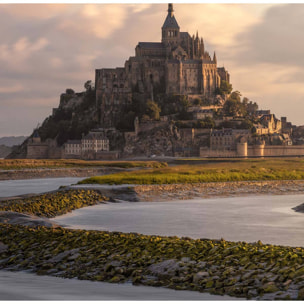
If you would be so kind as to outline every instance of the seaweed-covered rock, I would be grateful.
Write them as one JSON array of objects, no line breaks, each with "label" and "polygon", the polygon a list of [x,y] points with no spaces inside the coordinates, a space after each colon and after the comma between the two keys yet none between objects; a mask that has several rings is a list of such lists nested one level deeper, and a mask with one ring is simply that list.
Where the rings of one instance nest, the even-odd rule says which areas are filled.
[{"label": "seaweed-covered rock", "polygon": [[90,190],[68,190],[66,191],[62,191],[54,192],[17,199],[13,199],[5,200],[0,201],[0,211],[8,211],[22,213],[51,218],[56,216],[61,215],[76,209],[87,206],[91,206],[108,199],[102,195],[98,191]]},{"label": "seaweed-covered rock", "polygon": [[8,246],[1,242],[0,243],[0,254],[4,252],[8,249]]},{"label": "seaweed-covered rock", "polygon": [[[186,290],[206,291],[217,294],[223,294],[254,299],[303,299],[304,290],[304,284],[302,272],[304,256],[304,248],[282,246],[264,245],[260,243],[229,242],[221,240],[194,240],[189,238],[165,237],[116,232],[72,230],[61,228],[49,228],[41,226],[33,227],[5,224],[0,224],[0,239],[5,250],[0,252],[0,268],[15,270],[28,270],[41,274],[45,274],[71,278],[112,282],[120,282],[131,281],[135,284],[141,284],[155,286],[163,286],[176,289]],[[249,257],[248,268],[236,263],[245,257]],[[254,269],[248,269],[250,265],[255,265]],[[284,259],[287,263],[282,267]]]},{"label": "seaweed-covered rock", "polygon": [[197,283],[203,279],[207,277],[209,277],[209,273],[205,271],[203,271],[205,272],[201,271],[199,272],[195,274],[194,273],[193,279],[193,283]]}]

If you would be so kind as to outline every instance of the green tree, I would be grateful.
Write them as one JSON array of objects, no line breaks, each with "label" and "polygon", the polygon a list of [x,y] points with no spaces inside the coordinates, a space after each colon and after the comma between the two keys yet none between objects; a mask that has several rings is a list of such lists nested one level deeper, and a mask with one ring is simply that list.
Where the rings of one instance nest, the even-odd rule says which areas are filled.
[{"label": "green tree", "polygon": [[75,93],[75,91],[73,89],[69,88],[66,89],[66,94],[69,95],[74,95]]},{"label": "green tree", "polygon": [[84,87],[88,93],[89,90],[90,91],[94,90],[94,86],[91,80],[89,80],[85,82]]},{"label": "green tree", "polygon": [[150,118],[154,120],[158,120],[160,119],[160,115],[161,109],[156,102],[149,100],[148,99],[146,106],[146,113]]},{"label": "green tree", "polygon": [[226,95],[231,93],[233,88],[232,87],[232,86],[228,81],[222,80],[219,88],[216,88],[215,93],[215,95],[222,95],[226,94]]},{"label": "green tree", "polygon": [[245,119],[238,127],[238,129],[250,129],[250,131],[253,127],[253,124],[249,119]]},{"label": "green tree", "polygon": [[233,91],[230,96],[225,103],[223,109],[225,114],[231,116],[245,116],[247,115],[247,111],[245,106],[241,101],[241,95],[239,91]]}]

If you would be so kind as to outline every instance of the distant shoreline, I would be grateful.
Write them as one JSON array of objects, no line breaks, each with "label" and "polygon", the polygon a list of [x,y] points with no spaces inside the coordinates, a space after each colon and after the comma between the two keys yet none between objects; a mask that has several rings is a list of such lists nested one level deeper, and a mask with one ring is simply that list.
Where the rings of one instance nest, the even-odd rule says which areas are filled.
[{"label": "distant shoreline", "polygon": [[0,181],[9,180],[33,179],[40,178],[45,178],[68,177],[85,177],[90,176],[110,174],[122,171],[122,168],[114,168],[100,167],[98,168],[40,168],[31,169],[11,170],[0,170]]}]

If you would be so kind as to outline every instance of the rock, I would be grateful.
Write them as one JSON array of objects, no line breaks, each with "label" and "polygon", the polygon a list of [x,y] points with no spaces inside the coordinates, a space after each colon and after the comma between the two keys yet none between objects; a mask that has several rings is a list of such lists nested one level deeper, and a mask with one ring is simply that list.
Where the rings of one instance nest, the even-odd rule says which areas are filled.
[{"label": "rock", "polygon": [[203,271],[199,272],[195,274],[194,273],[193,279],[193,283],[197,283],[201,280],[207,277],[209,277],[209,273],[207,272],[201,272]]},{"label": "rock", "polygon": [[78,249],[73,249],[71,250],[70,250],[62,252],[50,259],[49,258],[49,262],[53,263],[57,263],[61,261],[65,258],[70,255],[72,255],[80,250]]},{"label": "rock", "polygon": [[250,278],[254,273],[255,272],[249,271],[251,272],[246,272],[242,277],[241,279],[244,281]]},{"label": "rock", "polygon": [[179,267],[177,260],[173,259],[169,259],[171,260],[166,260],[159,263],[153,264],[148,267],[148,270],[151,271],[152,274],[159,275],[165,275],[170,273],[174,273]]},{"label": "rock", "polygon": [[294,277],[296,277],[304,275],[304,267],[301,268],[295,271],[297,272],[294,273]]},{"label": "rock", "polygon": [[292,280],[290,279],[286,281],[283,283],[283,286],[289,286],[292,282]]},{"label": "rock", "polygon": [[197,263],[197,267],[200,268],[205,268],[205,267],[207,263],[202,261],[201,261]]},{"label": "rock", "polygon": [[124,277],[120,275],[119,275],[112,277],[109,282],[113,283],[117,283],[122,281],[123,279],[124,281]]},{"label": "rock", "polygon": [[300,300],[304,300],[304,287],[300,289],[299,288],[298,295],[297,299]]},{"label": "rock", "polygon": [[0,242],[0,254],[6,251],[7,251],[8,247],[8,245],[3,244],[5,243]]},{"label": "rock", "polygon": [[264,293],[272,293],[278,291],[279,291],[279,289],[273,282],[269,282],[269,283],[264,284],[261,288]]},{"label": "rock", "polygon": [[212,288],[214,284],[214,281],[212,280],[208,280],[206,283],[205,288]]}]

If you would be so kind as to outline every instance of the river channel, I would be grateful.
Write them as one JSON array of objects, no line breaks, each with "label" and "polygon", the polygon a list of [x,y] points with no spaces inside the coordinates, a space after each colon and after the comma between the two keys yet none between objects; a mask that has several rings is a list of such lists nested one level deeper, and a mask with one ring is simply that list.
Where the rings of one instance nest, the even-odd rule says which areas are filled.
[{"label": "river channel", "polygon": [[217,239],[224,238],[225,240],[254,242],[260,240],[264,243],[293,246],[304,246],[303,236],[304,226],[304,214],[296,212],[291,208],[304,203],[304,194],[298,195],[268,195],[240,197],[216,197],[212,199],[205,199],[181,200],[162,202],[127,202],[102,204],[76,210],[69,214],[58,217],[54,219],[59,224],[72,228],[92,230],[103,230],[127,232],[134,232],[151,235],[174,236],[186,236],[194,238],[208,238]]}]

